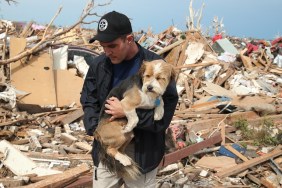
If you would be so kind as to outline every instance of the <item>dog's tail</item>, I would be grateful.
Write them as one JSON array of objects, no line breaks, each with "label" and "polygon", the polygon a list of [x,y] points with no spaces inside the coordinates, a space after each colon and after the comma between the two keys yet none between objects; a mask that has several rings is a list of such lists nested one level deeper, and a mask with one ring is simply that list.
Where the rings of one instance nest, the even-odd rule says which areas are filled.
[{"label": "dog's tail", "polygon": [[136,180],[141,174],[139,166],[131,159],[131,165],[125,166],[113,157],[107,154],[105,148],[106,147],[101,146],[101,148],[99,148],[99,157],[100,161],[103,165],[107,167],[110,172],[115,174],[119,177]]}]

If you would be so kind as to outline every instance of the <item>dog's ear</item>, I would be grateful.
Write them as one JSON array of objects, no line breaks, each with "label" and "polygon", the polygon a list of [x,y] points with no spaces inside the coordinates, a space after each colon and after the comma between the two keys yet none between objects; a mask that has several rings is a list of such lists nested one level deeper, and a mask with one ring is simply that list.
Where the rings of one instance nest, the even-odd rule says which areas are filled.
[{"label": "dog's ear", "polygon": [[175,80],[176,82],[177,72],[174,66],[172,64],[171,66],[171,80]]},{"label": "dog's ear", "polygon": [[170,67],[169,68],[168,70],[170,70],[170,79],[172,80],[176,80],[177,73],[175,67],[171,64],[167,62],[166,61],[166,66]]},{"label": "dog's ear", "polygon": [[140,68],[138,73],[140,77],[143,77],[146,67],[146,62],[148,61],[143,61],[143,62]]}]

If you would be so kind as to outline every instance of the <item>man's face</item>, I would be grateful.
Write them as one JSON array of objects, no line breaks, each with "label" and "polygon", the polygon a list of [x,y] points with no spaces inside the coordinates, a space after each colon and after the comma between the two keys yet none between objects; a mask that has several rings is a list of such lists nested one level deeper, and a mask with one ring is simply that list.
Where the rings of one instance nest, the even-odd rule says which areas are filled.
[{"label": "man's face", "polygon": [[127,35],[126,37],[121,37],[111,42],[100,42],[101,47],[102,46],[107,57],[109,57],[112,63],[114,64],[118,64],[120,63],[127,58],[129,51],[129,43]]}]

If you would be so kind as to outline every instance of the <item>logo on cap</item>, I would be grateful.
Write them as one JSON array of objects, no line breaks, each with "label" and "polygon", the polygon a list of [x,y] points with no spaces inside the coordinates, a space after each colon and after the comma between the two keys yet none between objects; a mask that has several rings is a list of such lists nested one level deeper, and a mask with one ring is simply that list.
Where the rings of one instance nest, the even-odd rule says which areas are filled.
[{"label": "logo on cap", "polygon": [[102,31],[106,30],[108,25],[108,24],[107,20],[103,19],[101,21],[100,19],[99,26],[99,30]]}]

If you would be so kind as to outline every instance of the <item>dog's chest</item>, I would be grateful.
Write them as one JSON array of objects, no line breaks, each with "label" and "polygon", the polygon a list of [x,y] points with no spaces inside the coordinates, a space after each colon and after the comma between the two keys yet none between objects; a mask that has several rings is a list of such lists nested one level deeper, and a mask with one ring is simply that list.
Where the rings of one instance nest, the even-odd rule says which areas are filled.
[{"label": "dog's chest", "polygon": [[157,101],[159,101],[158,97],[157,99],[148,95],[141,91],[138,92],[140,92],[141,100],[140,104],[139,104],[138,108],[149,109],[155,108],[157,103]]}]

